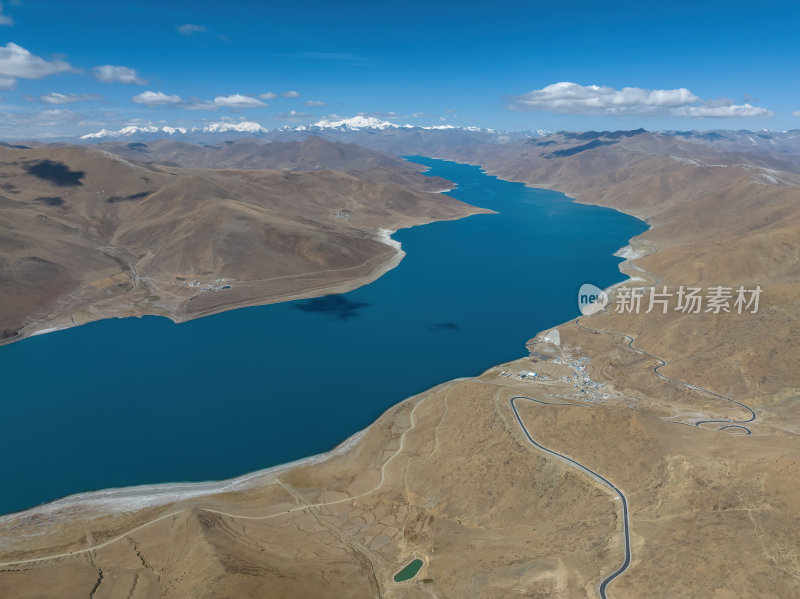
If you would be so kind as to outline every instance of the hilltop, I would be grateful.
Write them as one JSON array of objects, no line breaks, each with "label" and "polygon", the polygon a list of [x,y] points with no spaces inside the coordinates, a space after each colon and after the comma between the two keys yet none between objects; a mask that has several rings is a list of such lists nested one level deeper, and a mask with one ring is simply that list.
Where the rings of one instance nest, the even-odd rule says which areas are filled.
[{"label": "hilltop", "polygon": [[[40,330],[74,325],[105,317],[156,314],[179,321],[232,308],[351,289],[375,278],[402,258],[395,248],[387,244],[381,231],[465,216],[477,210],[436,192],[450,184],[420,175],[420,167],[373,152],[311,140],[299,147],[288,144],[269,161],[259,157],[260,170],[205,169],[149,164],[126,159],[98,148],[54,146],[36,148],[0,147],[0,223],[0,338],[14,340]],[[182,150],[188,162],[202,163],[202,148],[156,146],[176,157]],[[263,170],[313,163],[313,170]],[[233,163],[239,148],[224,146]],[[126,148],[128,155],[143,156],[143,150]]]}]

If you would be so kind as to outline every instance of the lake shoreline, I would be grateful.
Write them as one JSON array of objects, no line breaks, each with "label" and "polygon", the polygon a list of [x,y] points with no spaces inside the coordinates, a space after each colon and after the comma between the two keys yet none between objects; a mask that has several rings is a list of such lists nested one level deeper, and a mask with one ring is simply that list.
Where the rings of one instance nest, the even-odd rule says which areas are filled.
[{"label": "lake shoreline", "polygon": [[[7,518],[21,517],[34,512],[69,507],[79,504],[100,504],[111,502],[120,507],[109,506],[111,510],[136,508],[137,502],[140,506],[144,498],[150,498],[158,504],[170,503],[186,497],[206,497],[235,488],[250,480],[310,463],[324,461],[344,451],[357,441],[358,435],[364,435],[369,429],[370,425],[349,437],[332,450],[235,477],[207,482],[165,483],[146,485],[125,486],[83,493],[71,494],[59,499],[26,509],[0,516],[0,521]],[[405,256],[402,244],[390,237],[395,231],[381,228],[376,235],[377,239],[395,250],[392,258],[383,265],[384,269],[375,279],[397,266]],[[615,254],[626,259],[618,265],[620,273],[632,279],[632,274],[624,272],[623,268],[631,261],[642,256],[637,252],[632,250],[625,255],[626,249],[630,247],[637,235],[628,240],[628,245],[618,249]],[[565,196],[574,202],[574,198]],[[181,497],[172,497],[176,493]],[[487,368],[495,367],[490,364]],[[622,284],[624,280],[615,284]],[[358,287],[368,284],[362,283]],[[547,327],[557,326],[561,323]]]},{"label": "lake shoreline", "polygon": [[[402,229],[391,229],[379,228],[375,231],[373,239],[392,249],[392,254],[382,262],[373,267],[365,274],[352,278],[318,287],[309,287],[301,291],[280,294],[273,297],[241,301],[192,314],[180,313],[173,311],[164,311],[160,313],[133,313],[118,315],[104,315],[77,323],[71,322],[71,314],[60,314],[44,322],[25,326],[14,336],[0,339],[0,347],[13,344],[29,338],[73,328],[94,322],[116,318],[132,318],[146,316],[160,316],[166,318],[175,324],[180,324],[198,319],[248,307],[263,306],[350,292],[370,284],[374,282],[398,266],[406,255],[400,243],[393,239],[391,235]],[[478,207],[470,206],[471,212],[455,219],[465,218],[486,212]],[[383,256],[376,255],[363,264],[353,268],[362,269],[370,262]],[[417,223],[409,227],[421,226],[443,221],[435,220]],[[313,277],[315,273],[302,273],[300,277]],[[444,194],[453,188],[430,193]]]},{"label": "lake shoreline", "polygon": [[360,441],[366,432],[366,428],[353,434],[340,444],[329,451],[219,481],[158,483],[110,488],[73,494],[33,507],[16,512],[0,515],[0,525],[19,519],[58,516],[58,512],[65,512],[68,519],[76,507],[87,513],[111,514],[123,512],[132,512],[167,505],[188,499],[211,496],[223,493],[243,490],[262,484],[270,484],[268,480],[261,481],[257,479],[268,479],[289,469],[322,463],[346,452]]}]

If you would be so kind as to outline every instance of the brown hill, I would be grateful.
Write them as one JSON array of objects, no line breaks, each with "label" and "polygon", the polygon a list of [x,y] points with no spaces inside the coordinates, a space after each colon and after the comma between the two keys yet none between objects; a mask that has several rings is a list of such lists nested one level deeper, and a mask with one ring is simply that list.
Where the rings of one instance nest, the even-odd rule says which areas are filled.
[{"label": "brown hill", "polygon": [[[693,319],[670,313],[662,319],[655,315],[637,320],[630,314],[624,317],[644,344],[660,355],[677,353],[676,359],[695,354],[702,365],[696,372],[700,382],[735,393],[752,392],[771,394],[797,381],[784,347],[800,334],[787,318],[793,288],[800,285],[796,238],[800,220],[800,175],[762,166],[740,153],[723,152],[675,138],[634,131],[600,135],[564,134],[503,146],[494,154],[467,148],[452,158],[468,161],[477,160],[492,174],[534,186],[556,188],[583,202],[610,206],[646,220],[653,228],[636,239],[642,248],[656,247],[658,251],[637,262],[643,269],[657,273],[662,285],[707,288],[716,285],[751,288],[762,285],[765,302],[775,302],[760,315],[758,328],[747,318],[719,319],[707,314]],[[583,149],[585,145],[597,140],[615,143]],[[715,334],[698,338],[696,328]],[[602,315],[609,320],[620,320],[620,316]]]},{"label": "brown hill", "polygon": [[756,171],[774,175],[773,171],[780,171],[781,181],[791,184],[800,184],[800,171],[795,162],[761,152],[739,152],[720,149],[674,137],[650,133],[641,129],[632,131],[569,133],[563,132],[544,137],[527,139],[504,144],[488,145],[472,144],[436,152],[437,157],[481,164],[511,180],[524,181],[534,186],[553,186],[604,173],[609,173],[655,157],[668,158],[676,162],[699,166],[726,165],[744,165]]},{"label": "brown hill", "polygon": [[270,141],[248,138],[211,145],[200,145],[164,139],[151,142],[126,143],[122,142],[106,142],[96,147],[135,161],[187,167],[222,169],[272,169],[298,171],[312,171],[330,169],[348,173],[373,181],[403,184],[425,190],[438,191],[449,186],[441,179],[420,176],[421,167],[391,155],[368,149],[354,144],[327,140],[317,136],[312,136],[299,141]]},{"label": "brown hill", "polygon": [[326,169],[304,172],[183,169],[132,162],[101,150],[73,147],[51,147],[35,149],[0,148],[0,330],[5,339],[15,339],[37,330],[80,323],[104,317],[134,314],[161,314],[180,320],[238,306],[269,302],[359,286],[392,266],[400,257],[396,249],[377,238],[379,229],[396,229],[430,221],[462,217],[476,210],[446,196],[425,191],[418,169],[403,164],[401,171],[390,165],[382,167],[386,179],[395,174],[398,182],[379,182],[361,176]]}]

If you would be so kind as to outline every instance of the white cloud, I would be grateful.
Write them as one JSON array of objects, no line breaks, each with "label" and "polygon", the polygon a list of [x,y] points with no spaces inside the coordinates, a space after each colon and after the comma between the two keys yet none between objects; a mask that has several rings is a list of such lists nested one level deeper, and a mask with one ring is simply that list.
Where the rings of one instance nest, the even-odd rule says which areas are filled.
[{"label": "white cloud", "polygon": [[0,25],[5,25],[9,26],[14,24],[13,18],[3,13],[3,5],[0,1]]},{"label": "white cloud", "polygon": [[82,115],[76,113],[68,109],[46,109],[40,112],[29,116],[31,120],[38,120],[38,124],[44,126],[51,126],[62,125],[66,123],[74,123],[78,122],[83,118]]},{"label": "white cloud", "polygon": [[57,92],[51,92],[51,93],[41,96],[40,99],[45,102],[58,105],[67,104],[84,101],[94,101],[101,100],[103,97],[91,94],[65,94]]},{"label": "white cloud", "polygon": [[194,97],[183,100],[179,95],[169,95],[159,92],[148,91],[134,97],[132,101],[149,105],[172,105],[187,110],[201,110],[216,111],[222,108],[242,109],[251,108],[263,108],[269,105],[253,97],[240,94],[233,94],[225,96],[216,96],[213,101]]},{"label": "white cloud", "polygon": [[733,118],[764,118],[774,116],[774,111],[746,103],[742,105],[721,105],[715,106],[711,105],[693,106],[686,106],[678,108],[673,111],[673,116],[681,116],[699,118],[722,118],[726,117]]},{"label": "white cloud", "polygon": [[4,77],[0,77],[0,90],[9,90],[13,88],[16,82],[16,80],[12,78]]},{"label": "white cloud", "polygon": [[618,90],[610,87],[593,85],[585,86],[568,82],[561,82],[549,85],[539,90],[534,90],[523,95],[510,98],[512,102],[511,109],[520,111],[543,110],[562,113],[579,114],[611,114],[638,113],[654,108],[682,106],[700,99],[685,88],[670,90],[649,90],[628,87]]},{"label": "white cloud", "polygon": [[800,110],[796,111],[795,110],[792,114],[794,115],[792,116],[796,116],[800,117]]},{"label": "white cloud", "polygon": [[585,86],[569,82],[560,82],[517,96],[506,97],[510,104],[507,109],[515,111],[548,111],[561,114],[674,116],[699,118],[710,117],[772,117],[774,112],[750,104],[736,105],[728,99],[705,101],[685,88],[666,90],[653,90],[631,87],[626,87],[619,90],[610,87],[593,85]]},{"label": "white cloud", "polygon": [[218,96],[214,98],[214,104],[218,106],[233,108],[252,108],[265,107],[268,105],[255,98],[238,94],[233,94],[228,96]]},{"label": "white cloud", "polygon": [[308,100],[304,103],[306,106],[313,107],[319,107],[324,106],[327,104],[325,102],[314,100]]},{"label": "white cloud", "polygon": [[281,120],[297,122],[298,121],[303,121],[318,118],[313,115],[306,113],[292,110],[287,113],[280,113],[276,114],[273,118]]},{"label": "white cloud", "polygon": [[13,79],[18,78],[39,79],[56,73],[73,70],[70,64],[60,59],[48,61],[32,54],[27,50],[16,44],[10,42],[5,46],[0,46],[0,76],[7,90],[13,83]]},{"label": "white cloud", "polygon": [[260,95],[259,96],[260,99],[265,100],[271,100],[277,98],[277,94],[276,94],[272,92],[267,92]]},{"label": "white cloud", "polygon": [[207,31],[207,28],[203,26],[192,24],[185,24],[176,27],[176,30],[183,35],[187,35],[187,36]]},{"label": "white cloud", "polygon": [[294,90],[290,90],[290,91],[283,92],[281,95],[286,98],[296,98],[300,97],[300,93]]},{"label": "white cloud", "polygon": [[16,113],[0,113],[0,133],[3,137],[21,139],[57,137],[64,134],[63,131],[76,127],[85,117],[66,108],[49,108],[38,112]]},{"label": "white cloud", "polygon": [[103,82],[111,83],[116,82],[127,84],[133,84],[142,85],[146,83],[146,80],[140,78],[137,74],[136,70],[128,67],[116,65],[103,65],[94,67],[93,71],[95,78]]},{"label": "white cloud", "polygon": [[195,97],[190,97],[185,103],[181,105],[181,108],[188,110],[210,110],[214,111],[219,109],[221,107],[212,101],[203,100]]},{"label": "white cloud", "polygon": [[135,103],[144,104],[151,106],[174,104],[180,103],[183,100],[177,95],[169,95],[162,93],[164,92],[145,91],[133,97],[132,100]]}]

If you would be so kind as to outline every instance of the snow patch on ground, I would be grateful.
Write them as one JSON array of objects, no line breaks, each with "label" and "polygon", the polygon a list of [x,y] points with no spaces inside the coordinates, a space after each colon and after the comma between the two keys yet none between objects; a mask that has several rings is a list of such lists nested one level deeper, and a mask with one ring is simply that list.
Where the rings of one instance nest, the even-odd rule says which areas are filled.
[{"label": "snow patch on ground", "polygon": [[391,235],[396,232],[395,230],[380,228],[377,233],[375,239],[380,242],[393,248],[399,252],[403,250],[400,242],[392,238]]},{"label": "snow patch on ground", "polygon": [[53,327],[51,328],[47,328],[36,331],[30,334],[31,337],[61,330],[62,330],[69,327]]},{"label": "snow patch on ground", "polygon": [[637,259],[646,255],[643,249],[636,249],[629,245],[626,246],[616,251],[613,255],[619,257],[629,260]]}]

